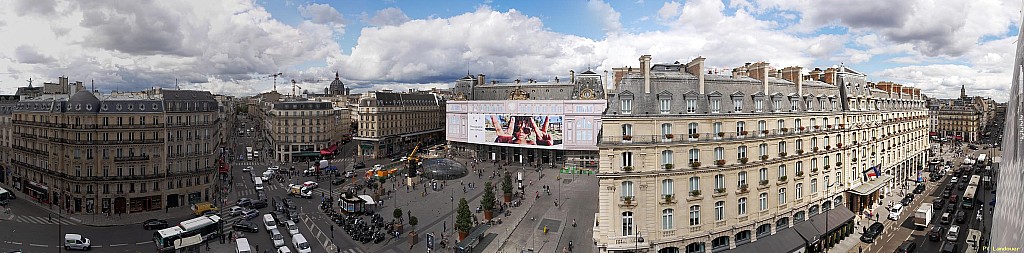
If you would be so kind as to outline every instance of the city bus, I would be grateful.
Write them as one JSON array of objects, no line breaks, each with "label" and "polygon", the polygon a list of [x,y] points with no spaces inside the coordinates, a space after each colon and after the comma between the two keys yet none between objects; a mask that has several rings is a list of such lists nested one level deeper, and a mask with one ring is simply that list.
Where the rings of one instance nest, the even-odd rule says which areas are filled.
[{"label": "city bus", "polygon": [[208,215],[199,217],[184,221],[175,226],[167,228],[154,232],[153,239],[159,252],[175,252],[176,248],[176,244],[183,244],[181,241],[198,235],[200,239],[199,243],[218,237],[222,229],[222,221],[220,217],[216,215]]},{"label": "city bus", "polygon": [[968,186],[971,186],[978,187],[981,180],[981,177],[978,175],[973,175],[970,180]]},{"label": "city bus", "polygon": [[6,205],[10,202],[9,201],[14,199],[15,197],[13,193],[3,188],[0,188],[0,205]]},{"label": "city bus", "polygon": [[973,209],[974,205],[974,201],[977,188],[977,187],[972,185],[967,187],[962,197],[961,206],[965,209]]}]

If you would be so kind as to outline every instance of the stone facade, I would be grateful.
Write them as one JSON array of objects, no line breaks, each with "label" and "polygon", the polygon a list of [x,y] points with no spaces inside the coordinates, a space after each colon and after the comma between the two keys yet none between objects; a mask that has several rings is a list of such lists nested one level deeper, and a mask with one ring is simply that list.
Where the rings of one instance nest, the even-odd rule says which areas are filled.
[{"label": "stone facade", "polygon": [[930,119],[930,129],[931,135],[940,138],[947,138],[954,140],[968,142],[975,142],[990,132],[987,128],[990,126],[995,115],[995,102],[988,98],[976,97],[969,97],[963,94],[960,98],[954,99],[927,99]]},{"label": "stone facade", "polygon": [[608,93],[608,109],[602,119],[603,133],[600,142],[599,202],[594,237],[600,252],[628,252],[638,249],[656,252],[696,252],[734,248],[738,245],[756,241],[832,208],[849,208],[855,213],[881,204],[879,197],[903,186],[926,161],[928,126],[925,105],[918,89],[886,83],[875,84],[866,81],[866,76],[844,66],[813,70],[805,76],[800,67],[788,67],[778,70],[763,62],[749,64],[733,69],[731,75],[708,74],[703,66],[703,57],[684,63],[650,65],[651,56],[640,57],[640,68],[617,68],[615,86]]},{"label": "stone facade", "polygon": [[362,157],[378,158],[395,157],[405,155],[418,145],[430,145],[442,143],[444,139],[444,115],[445,101],[438,95],[431,93],[398,93],[382,91],[384,92],[366,92],[359,100],[356,110],[358,115],[356,136],[352,139],[357,141],[358,150],[357,154]]},{"label": "stone facade", "polygon": [[140,92],[117,92],[105,95],[79,89],[73,94],[46,94],[17,102],[11,115],[12,132],[10,165],[13,171],[11,180],[16,189],[25,193],[35,201],[56,205],[69,211],[89,214],[146,212],[178,207],[187,208],[189,204],[208,201],[213,197],[222,132],[218,101],[207,91],[167,90],[157,88]]}]

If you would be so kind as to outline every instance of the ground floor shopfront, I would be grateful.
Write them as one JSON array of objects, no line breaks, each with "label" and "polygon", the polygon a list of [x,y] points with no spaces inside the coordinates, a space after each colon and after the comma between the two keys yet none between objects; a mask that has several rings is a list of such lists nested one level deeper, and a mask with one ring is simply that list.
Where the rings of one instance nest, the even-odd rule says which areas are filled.
[{"label": "ground floor shopfront", "polygon": [[14,189],[24,194],[33,201],[61,209],[71,213],[96,214],[124,214],[165,210],[170,208],[183,207],[188,208],[192,204],[211,201],[213,184],[198,185],[170,190],[158,191],[144,191],[128,193],[111,193],[111,191],[102,191],[100,187],[90,187],[83,191],[81,188],[69,191],[53,188],[46,184],[41,183],[15,176],[12,180]]},{"label": "ground floor shopfront", "polygon": [[598,167],[598,159],[599,151],[595,150],[565,150],[532,148],[503,146],[458,142],[452,141],[450,145],[452,152],[458,155],[466,156],[483,161],[491,161],[504,162],[528,165],[547,165],[556,168],[573,167],[581,169],[591,169],[596,170]]},{"label": "ground floor shopfront", "polygon": [[923,171],[928,158],[928,151],[920,151],[899,162],[890,165],[880,164],[873,166],[863,166],[867,169],[854,169],[862,174],[854,180],[859,180],[853,184],[848,192],[847,204],[853,212],[864,215],[875,207],[886,204],[890,201],[897,202],[901,199],[896,197],[912,190],[916,183],[923,181]]},{"label": "ground floor shopfront", "polygon": [[417,146],[424,147],[444,143],[444,133],[442,129],[424,132],[376,138],[360,137],[353,138],[357,143],[357,152],[358,156],[372,159],[389,158],[393,158],[402,156],[406,156]]}]

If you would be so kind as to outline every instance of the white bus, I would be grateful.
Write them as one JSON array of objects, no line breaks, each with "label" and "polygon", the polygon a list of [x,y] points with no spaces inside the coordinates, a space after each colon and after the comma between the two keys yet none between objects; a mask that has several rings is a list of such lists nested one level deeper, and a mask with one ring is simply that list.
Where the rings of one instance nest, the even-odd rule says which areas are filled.
[{"label": "white bus", "polygon": [[10,202],[8,201],[15,199],[15,197],[13,193],[3,188],[0,188],[0,205],[6,205]]},{"label": "white bus", "polygon": [[153,239],[159,252],[175,252],[176,248],[176,243],[180,245],[182,240],[198,235],[202,242],[218,237],[222,229],[222,221],[220,217],[216,215],[210,215],[208,216],[203,216],[184,221],[177,225],[154,232]]},{"label": "white bus", "polygon": [[970,179],[968,186],[971,186],[978,187],[981,180],[981,177],[978,175],[973,175]]},{"label": "white bus", "polygon": [[974,208],[975,196],[977,190],[977,186],[968,186],[966,188],[961,201],[961,207],[965,209],[972,209]]},{"label": "white bus", "polygon": [[971,229],[968,232],[967,238],[965,243],[966,245],[964,253],[978,253],[980,246],[980,242],[982,234],[979,230]]}]

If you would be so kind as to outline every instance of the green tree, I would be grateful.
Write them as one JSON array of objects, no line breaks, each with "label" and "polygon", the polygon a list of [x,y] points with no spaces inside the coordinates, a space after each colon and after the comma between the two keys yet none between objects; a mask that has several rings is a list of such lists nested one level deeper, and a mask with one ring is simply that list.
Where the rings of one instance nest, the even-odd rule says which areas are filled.
[{"label": "green tree", "polygon": [[502,183],[502,189],[504,194],[507,195],[511,195],[513,192],[513,184],[511,175],[509,173],[505,173]]},{"label": "green tree", "polygon": [[485,210],[494,210],[495,204],[495,196],[494,187],[491,182],[485,182],[485,188],[483,197],[481,201],[482,207]]},{"label": "green tree", "polygon": [[393,211],[393,215],[395,219],[399,219],[400,220],[403,214],[402,209],[398,208],[397,208]]},{"label": "green tree", "polygon": [[457,218],[455,226],[460,231],[468,233],[473,226],[472,219],[472,214],[470,208],[466,199],[461,197],[457,213]]},{"label": "green tree", "polygon": [[409,219],[409,224],[413,226],[416,226],[418,223],[418,218],[415,216],[410,216]]}]

